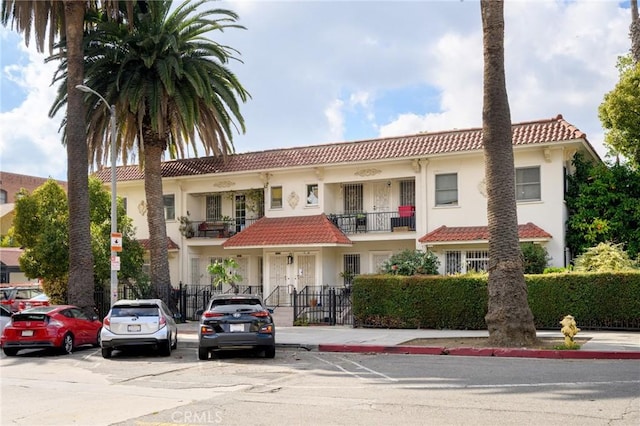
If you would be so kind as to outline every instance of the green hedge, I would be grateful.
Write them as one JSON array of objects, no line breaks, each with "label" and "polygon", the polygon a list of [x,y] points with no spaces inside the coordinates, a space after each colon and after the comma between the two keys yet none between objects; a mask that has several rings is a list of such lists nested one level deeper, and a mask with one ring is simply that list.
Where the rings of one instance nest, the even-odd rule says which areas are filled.
[{"label": "green hedge", "polygon": [[[352,291],[353,310],[355,326],[391,328],[470,329],[487,329],[484,319],[487,309],[487,275],[435,276],[416,276],[410,277],[383,275],[363,275],[355,278]],[[559,321],[569,313],[575,317],[579,327],[586,328],[615,327],[640,328],[640,273],[603,273],[595,274],[561,273],[557,274],[526,275],[529,305],[533,313],[536,328],[560,328]]]}]

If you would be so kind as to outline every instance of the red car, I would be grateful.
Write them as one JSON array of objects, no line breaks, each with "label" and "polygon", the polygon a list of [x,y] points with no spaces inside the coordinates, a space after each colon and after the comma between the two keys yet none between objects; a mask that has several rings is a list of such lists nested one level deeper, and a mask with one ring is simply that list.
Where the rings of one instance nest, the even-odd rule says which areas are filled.
[{"label": "red car", "polygon": [[35,296],[30,299],[26,300],[20,300],[18,303],[18,312],[35,307],[42,306],[49,306],[50,304],[49,298],[46,294],[42,293],[36,296]]},{"label": "red car", "polygon": [[90,316],[76,306],[66,305],[51,305],[32,308],[14,314],[11,319],[11,323],[4,328],[0,341],[4,353],[8,356],[14,356],[22,349],[32,349],[53,348],[69,354],[78,346],[87,345],[100,346],[100,331],[102,324],[95,315]]}]

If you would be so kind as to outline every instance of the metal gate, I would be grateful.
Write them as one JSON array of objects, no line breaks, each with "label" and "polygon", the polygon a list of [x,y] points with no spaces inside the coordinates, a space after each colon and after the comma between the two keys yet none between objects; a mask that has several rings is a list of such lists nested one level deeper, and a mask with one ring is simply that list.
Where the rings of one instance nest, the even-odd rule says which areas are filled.
[{"label": "metal gate", "polygon": [[306,286],[299,292],[295,290],[292,295],[294,312],[294,325],[307,325],[311,324],[320,325],[353,325],[353,319],[351,298],[349,288],[338,288],[322,286]]}]

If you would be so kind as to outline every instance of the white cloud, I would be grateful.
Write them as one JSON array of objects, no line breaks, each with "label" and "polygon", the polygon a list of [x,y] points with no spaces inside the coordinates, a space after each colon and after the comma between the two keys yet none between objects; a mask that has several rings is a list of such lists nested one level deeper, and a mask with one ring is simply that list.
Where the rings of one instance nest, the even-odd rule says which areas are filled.
[{"label": "white cloud", "polygon": [[343,138],[344,126],[344,118],[342,113],[342,109],[344,102],[340,100],[334,100],[325,111],[325,114],[329,127],[330,140],[339,140]]}]

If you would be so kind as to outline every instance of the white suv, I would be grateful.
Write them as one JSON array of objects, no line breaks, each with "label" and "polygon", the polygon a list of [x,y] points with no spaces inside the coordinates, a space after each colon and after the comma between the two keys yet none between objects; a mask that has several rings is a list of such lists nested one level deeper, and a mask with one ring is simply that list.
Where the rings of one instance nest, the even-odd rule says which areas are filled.
[{"label": "white suv", "polygon": [[153,346],[164,356],[170,356],[171,350],[177,348],[177,326],[171,312],[165,303],[159,299],[143,299],[139,300],[120,300],[114,303],[104,320],[100,335],[101,339],[102,357],[110,358],[113,350],[129,346],[142,346],[149,345]]}]

